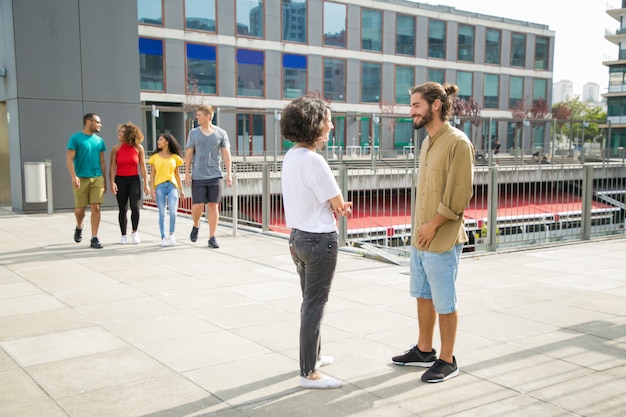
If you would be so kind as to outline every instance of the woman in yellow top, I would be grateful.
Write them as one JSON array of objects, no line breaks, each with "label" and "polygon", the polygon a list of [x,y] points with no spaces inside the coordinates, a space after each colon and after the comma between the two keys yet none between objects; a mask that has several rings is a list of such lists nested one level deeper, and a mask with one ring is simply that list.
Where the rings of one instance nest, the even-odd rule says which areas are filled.
[{"label": "woman in yellow top", "polygon": [[[173,246],[177,244],[174,235],[177,209],[178,205],[179,193],[181,198],[185,198],[184,194],[178,168],[184,164],[181,147],[173,135],[165,133],[158,138],[157,145],[157,150],[150,156],[148,163],[151,167],[150,173],[151,185],[151,197],[156,200],[159,213],[159,224],[161,236],[161,246]],[[170,218],[169,227],[169,236],[166,236],[164,228],[166,200],[168,205]]]}]

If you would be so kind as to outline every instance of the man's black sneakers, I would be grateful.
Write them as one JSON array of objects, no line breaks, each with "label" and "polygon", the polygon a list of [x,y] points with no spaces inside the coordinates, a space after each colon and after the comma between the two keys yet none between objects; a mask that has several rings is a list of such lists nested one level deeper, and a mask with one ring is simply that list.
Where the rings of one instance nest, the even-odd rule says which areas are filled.
[{"label": "man's black sneakers", "polygon": [[102,244],[99,241],[97,237],[92,237],[90,246],[93,248],[99,249],[103,248]]},{"label": "man's black sneakers", "polygon": [[192,226],[192,230],[190,234],[190,239],[192,242],[196,242],[198,237],[199,227]]},{"label": "man's black sneakers", "polygon": [[219,248],[219,246],[214,236],[212,236],[208,241],[208,246],[211,248],[215,249]]},{"label": "man's black sneakers", "polygon": [[433,366],[424,373],[421,378],[423,382],[435,383],[442,382],[459,375],[459,369],[457,365],[455,357],[453,357],[453,363],[451,364],[440,359],[437,359],[433,365]]},{"label": "man's black sneakers", "polygon": [[434,349],[429,352],[424,352],[420,351],[416,345],[412,348],[401,355],[395,356],[392,359],[393,363],[399,365],[406,366],[410,366],[429,367],[433,365],[437,359],[436,352]]},{"label": "man's black sneakers", "polygon": [[78,243],[82,241],[82,228],[80,228],[76,227],[75,230],[74,236],[74,240],[77,244]]}]

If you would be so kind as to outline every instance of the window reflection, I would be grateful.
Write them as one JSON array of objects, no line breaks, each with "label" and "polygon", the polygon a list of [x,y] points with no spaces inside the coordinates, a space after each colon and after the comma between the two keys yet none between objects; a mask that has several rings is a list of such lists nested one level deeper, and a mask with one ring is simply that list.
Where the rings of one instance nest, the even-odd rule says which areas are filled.
[{"label": "window reflection", "polygon": [[459,25],[458,40],[458,61],[474,62],[474,27],[466,25]]},{"label": "window reflection", "polygon": [[381,65],[376,63],[362,62],[361,65],[361,102],[367,102],[378,103],[380,102],[381,80]]},{"label": "window reflection", "polygon": [[346,4],[339,4],[331,2],[324,2],[324,45],[344,48],[347,46],[346,41]]},{"label": "window reflection", "polygon": [[535,69],[544,70],[548,70],[549,48],[549,42],[547,37],[536,37],[535,54],[535,62],[534,67]]},{"label": "window reflection", "polygon": [[236,20],[237,34],[240,35],[260,38],[264,38],[263,9],[263,0],[237,0],[236,5]]},{"label": "window reflection", "polygon": [[457,85],[459,89],[458,97],[467,100],[472,96],[472,85],[473,75],[471,72],[467,72],[457,71]]},{"label": "window reflection", "polygon": [[216,30],[215,0],[185,0],[185,19],[187,29],[200,30],[204,31],[215,32]]},{"label": "window reflection", "polygon": [[410,100],[409,89],[414,85],[415,75],[414,67],[402,66],[396,66],[396,73],[395,102],[398,104],[409,104]]},{"label": "window reflection", "polygon": [[243,49],[239,49],[236,54],[237,66],[238,95],[243,96],[264,97],[264,53],[260,51],[256,51]]},{"label": "window reflection", "polygon": [[382,11],[363,8],[362,11],[361,45],[363,50],[378,51],[382,51]]},{"label": "window reflection", "polygon": [[498,65],[500,64],[501,44],[501,31],[494,29],[487,29],[486,34],[485,61],[485,63]]},{"label": "window reflection", "polygon": [[428,26],[428,57],[433,58],[439,58],[443,59],[445,56],[446,26],[445,22],[437,20],[430,20]]},{"label": "window reflection", "polygon": [[341,59],[324,58],[324,77],[323,81],[324,87],[324,98],[329,100],[338,101],[345,101],[346,87],[346,61]]},{"label": "window reflection", "polygon": [[396,30],[396,54],[415,56],[415,17],[404,15],[397,15]]},{"label": "window reflection", "polygon": [[163,22],[162,0],[137,0],[138,22],[144,24],[157,25],[161,26]]},{"label": "window reflection", "polygon": [[216,94],[216,47],[207,45],[187,44],[187,92],[194,94],[202,93],[207,94]]},{"label": "window reflection", "polygon": [[283,54],[283,98],[296,98],[306,93],[307,79],[307,58],[305,55],[287,54]]},{"label": "window reflection", "polygon": [[498,108],[498,102],[499,98],[498,94],[499,88],[499,79],[498,75],[490,74],[485,75],[484,95],[483,108]]},{"label": "window reflection", "polygon": [[523,89],[524,81],[522,77],[511,76],[509,82],[509,108],[513,108],[517,103],[523,99]]},{"label": "window reflection", "polygon": [[299,42],[305,43],[307,39],[306,33],[307,5],[306,0],[282,0],[282,41]]},{"label": "window reflection", "polygon": [[163,41],[155,39],[139,38],[140,70],[140,90],[164,91],[163,56]]},{"label": "window reflection", "polygon": [[526,36],[523,34],[513,33],[511,39],[511,66],[520,67],[525,67],[525,56]]}]

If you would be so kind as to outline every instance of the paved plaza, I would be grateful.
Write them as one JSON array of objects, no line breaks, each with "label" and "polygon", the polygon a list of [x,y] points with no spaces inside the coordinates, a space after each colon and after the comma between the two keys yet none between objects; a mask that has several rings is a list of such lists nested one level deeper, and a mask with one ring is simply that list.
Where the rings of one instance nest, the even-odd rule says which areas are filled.
[{"label": "paved plaza", "polygon": [[73,213],[19,215],[0,209],[0,417],[209,417],[260,417],[555,416],[624,416],[626,412],[626,237],[514,252],[462,257],[459,280],[460,317],[456,353],[461,375],[438,385],[420,382],[421,368],[394,366],[389,359],[417,342],[415,302],[408,294],[408,267],[368,259],[355,252],[342,252],[322,327],[323,353],[335,356],[335,363],[323,371],[346,382],[337,390],[303,390],[298,387],[298,341],[300,288],[285,239],[219,226],[217,236],[221,249],[207,249],[207,224],[202,224],[198,242],[190,243],[191,218],[180,216],[177,225],[178,246],[160,248],[156,210],[142,210],[140,244],[118,245],[117,211],[104,211],[99,237],[105,249],[90,249],[88,220],[82,244],[73,243]]}]

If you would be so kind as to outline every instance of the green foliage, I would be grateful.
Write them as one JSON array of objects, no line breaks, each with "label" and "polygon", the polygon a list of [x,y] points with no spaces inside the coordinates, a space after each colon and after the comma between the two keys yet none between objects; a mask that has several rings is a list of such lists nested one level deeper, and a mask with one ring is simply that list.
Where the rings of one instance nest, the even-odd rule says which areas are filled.
[{"label": "green foliage", "polygon": [[584,138],[585,142],[592,142],[597,140],[603,133],[598,125],[606,122],[607,113],[600,106],[593,106],[588,102],[583,101],[577,96],[563,102],[557,103],[552,106],[552,115],[557,120],[556,127],[557,136],[563,140],[570,139],[573,144],[583,138],[583,121],[589,123],[584,128]]}]

